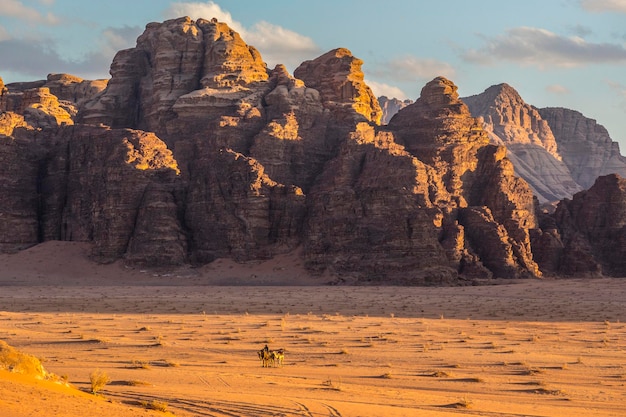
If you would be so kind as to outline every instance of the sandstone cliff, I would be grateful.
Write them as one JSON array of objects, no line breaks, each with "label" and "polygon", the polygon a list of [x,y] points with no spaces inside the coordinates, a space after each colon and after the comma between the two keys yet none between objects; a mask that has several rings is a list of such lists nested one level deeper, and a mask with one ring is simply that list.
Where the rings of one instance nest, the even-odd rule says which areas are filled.
[{"label": "sandstone cliff", "polygon": [[[561,271],[560,260],[578,252],[566,252],[591,235],[564,214],[536,213],[532,191],[526,181],[517,177],[504,145],[493,144],[480,119],[473,118],[452,81],[439,77],[425,85],[418,100],[399,111],[386,126],[381,126],[382,109],[363,79],[362,62],[343,47],[303,63],[291,76],[282,64],[268,70],[258,52],[225,24],[212,20],[182,18],[148,24],[136,47],[118,53],[111,66],[111,79],[101,91],[93,84],[64,75],[50,75],[44,84],[30,83],[0,90],[0,251],[14,251],[51,239],[92,241],[92,257],[102,263],[122,259],[133,265],[205,264],[219,258],[232,258],[239,262],[255,262],[301,247],[304,264],[315,273],[332,272],[340,281],[451,284],[478,278],[540,276],[543,271]],[[537,147],[551,151],[549,138],[528,134]],[[589,242],[589,266],[606,264]],[[616,226],[602,235],[607,243],[616,238]],[[609,188],[608,195],[623,200],[618,187]]]},{"label": "sandstone cliff", "polygon": [[506,157],[506,148],[489,145],[489,139],[479,120],[472,117],[466,105],[459,99],[456,86],[449,80],[439,77],[425,85],[418,100],[395,115],[387,126],[396,133],[399,142],[413,155],[433,168],[439,179],[430,189],[430,197],[435,204],[443,209],[457,211],[457,218],[448,220],[449,225],[456,222],[463,227],[471,252],[478,254],[483,264],[498,276],[514,277],[526,273],[538,275],[539,271],[532,258],[528,230],[535,227],[534,207],[532,192],[525,182],[515,177],[511,163]]},{"label": "sandstone cliff", "polygon": [[604,275],[622,277],[626,275],[626,179],[614,174],[598,178],[590,189],[578,193],[570,200],[561,201],[553,215],[544,215],[543,230],[533,235],[533,249],[542,255],[538,262],[546,272],[561,275],[586,277]]},{"label": "sandstone cliff", "polygon": [[294,72],[294,76],[304,81],[306,85],[319,91],[326,108],[339,115],[339,121],[344,117],[353,118],[361,116],[365,120],[380,124],[382,113],[378,101],[369,87],[364,83],[364,76],[361,68],[363,61],[354,57],[350,51],[344,48],[338,48],[327,53],[314,60],[302,63]]}]

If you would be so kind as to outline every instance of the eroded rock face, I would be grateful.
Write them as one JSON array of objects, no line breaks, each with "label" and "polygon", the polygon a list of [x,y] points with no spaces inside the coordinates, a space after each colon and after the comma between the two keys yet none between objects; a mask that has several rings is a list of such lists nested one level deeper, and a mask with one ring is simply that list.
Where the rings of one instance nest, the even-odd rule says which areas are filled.
[{"label": "eroded rock face", "polygon": [[[0,129],[6,132],[11,132],[13,128],[21,126],[28,126],[32,128],[38,128],[57,127],[63,125],[70,125],[74,123],[73,118],[77,112],[73,104],[58,101],[57,97],[50,92],[49,88],[45,87],[39,87],[25,90],[21,92],[10,92],[6,90],[1,94],[0,103],[0,111],[4,120],[0,124]],[[23,121],[16,121],[20,117]]]},{"label": "eroded rock face", "polygon": [[[437,78],[425,86],[419,99],[399,112],[386,128],[375,129],[372,125],[360,122],[347,136],[337,156],[327,164],[322,175],[309,193],[305,235],[305,255],[308,267],[314,270],[329,268],[348,280],[360,271],[360,279],[377,281],[388,279],[403,283],[434,284],[451,283],[458,279],[459,274],[467,278],[512,277],[540,275],[537,265],[533,261],[527,229],[535,225],[532,193],[523,181],[514,177],[512,166],[505,157],[506,150],[489,144],[489,140],[478,121],[471,117],[467,108],[458,98],[455,84],[443,78]],[[466,210],[482,210],[489,214],[480,222],[472,221]],[[490,240],[498,255],[491,256],[485,240]],[[485,234],[480,230],[495,230]]]},{"label": "eroded rock face", "polygon": [[388,129],[394,132],[398,142],[403,145],[410,154],[434,168],[443,181],[440,187],[431,187],[431,199],[435,202],[439,201],[456,206],[467,206],[472,193],[471,184],[479,163],[478,151],[489,144],[489,140],[478,121],[472,117],[466,105],[459,99],[456,85],[443,77],[437,77],[422,88],[421,97],[413,104],[403,109],[394,116],[388,125]]},{"label": "eroded rock face", "polygon": [[91,99],[106,88],[108,80],[104,79],[92,80],[86,80],[70,74],[59,73],[61,74],[49,74],[43,87],[45,87],[61,101],[65,101],[74,104],[77,110],[81,107],[83,103]]},{"label": "eroded rock face", "polygon": [[[525,181],[515,177],[512,164],[506,157],[506,148],[489,145],[489,139],[479,120],[472,117],[467,106],[458,98],[457,87],[449,80],[439,76],[425,86],[419,99],[396,114],[388,125],[409,152],[420,160],[433,167],[439,180],[433,181],[429,191],[430,197],[435,204],[448,210],[452,218],[444,222],[449,225],[461,224],[466,241],[463,250],[469,250],[469,254],[458,253],[453,257],[467,264],[478,252],[480,260],[483,246],[507,247],[499,253],[512,253],[511,258],[495,257],[483,265],[500,276],[513,277],[526,274],[540,275],[538,267],[533,260],[528,230],[536,226],[532,193]],[[453,236],[458,235],[459,226],[454,226],[449,231]],[[484,234],[485,224],[490,224],[487,228],[498,232]],[[480,212],[485,213],[478,217],[469,215]],[[490,245],[485,239],[496,239]],[[503,266],[495,265],[498,258]]]},{"label": "eroded rock face", "polygon": [[626,276],[626,179],[614,174],[599,177],[590,189],[576,194],[572,200],[565,200],[560,203],[554,215],[564,245],[563,256],[559,265],[559,272],[570,275],[591,275],[601,273],[611,276]]},{"label": "eroded rock face", "polygon": [[[90,241],[94,243],[93,255],[97,260],[107,262],[122,258],[127,252],[131,236],[138,233],[137,228],[143,220],[139,215],[147,210],[143,205],[151,204],[145,195],[151,182],[163,183],[163,187],[176,181],[177,165],[170,152],[154,134],[124,129],[108,129],[91,126],[75,126],[58,130],[49,140],[49,147],[41,160],[40,171],[40,232],[42,240],[57,240]],[[174,239],[180,246],[186,243],[179,238],[182,234],[180,223],[174,236],[163,236],[162,225],[153,223],[152,238],[158,241],[162,239]],[[171,213],[171,222],[178,223],[177,212]],[[182,263],[186,257],[168,260],[174,263]],[[162,263],[168,263],[164,256]]]},{"label": "eroded rock face", "polygon": [[517,91],[507,84],[498,84],[490,87],[481,94],[462,98],[474,116],[483,118],[486,125],[491,127],[491,131],[499,142],[506,145],[513,143],[532,144],[542,147],[557,160],[561,159],[554,136],[546,121],[542,119],[537,110],[525,103]]},{"label": "eroded rock face", "polygon": [[246,116],[258,106],[258,84],[267,83],[268,71],[258,52],[243,41],[239,35],[225,24],[201,19],[194,21],[186,17],[147,25],[144,33],[138,38],[136,47],[118,52],[111,66],[111,80],[102,95],[87,103],[79,118],[83,122],[93,124],[101,123],[114,127],[127,127],[153,131],[168,140],[168,132],[172,135],[195,133],[204,129],[216,118],[231,116]]},{"label": "eroded rock face", "polygon": [[[129,240],[140,218],[138,214],[142,207],[146,187],[153,181],[168,183],[175,182],[177,169],[170,152],[161,141],[152,134],[139,131],[106,129],[89,126],[69,126],[51,130],[17,129],[12,137],[2,137],[1,156],[4,163],[0,166],[0,177],[4,179],[0,216],[4,219],[0,233],[3,240],[2,251],[19,250],[45,240],[68,240],[94,242],[93,256],[100,261],[113,261],[127,254]],[[157,234],[153,231],[153,238],[162,239]],[[177,262],[183,262],[186,257],[180,257]],[[177,219],[174,212],[173,221]]]},{"label": "eroded rock face", "polygon": [[[0,89],[0,251],[15,251],[42,241],[55,239],[93,242],[93,258],[104,263],[122,258],[128,263],[150,266],[206,263],[225,256],[243,263],[266,259],[302,246],[303,261],[311,272],[330,272],[346,282],[391,282],[407,284],[454,284],[463,280],[541,276],[536,260],[546,271],[560,273],[566,266],[575,271],[620,271],[621,265],[597,252],[611,245],[621,247],[621,214],[581,201],[563,202],[556,214],[536,212],[536,202],[527,182],[517,177],[505,146],[493,144],[480,119],[473,118],[452,81],[439,77],[426,84],[419,99],[398,112],[386,126],[379,126],[381,109],[363,80],[360,60],[339,48],[301,65],[292,77],[281,64],[269,72],[257,51],[221,22],[183,18],[148,25],[135,48],[118,52],[111,67],[112,78],[103,91],[67,75],[52,75],[42,84],[25,84],[14,90]],[[589,198],[619,206],[623,200],[623,187],[609,182]],[[65,109],[74,123],[63,123],[51,109]],[[615,218],[593,217],[585,207],[607,211]],[[33,117],[33,108],[46,110],[45,117]],[[75,120],[70,106],[81,109]],[[542,148],[544,142],[522,144]]]},{"label": "eroded rock face", "polygon": [[[102,91],[106,87],[108,80],[86,80],[70,74],[49,74],[47,79],[21,83],[12,83],[6,86],[6,100],[0,99],[0,109],[22,113],[24,108],[29,105],[38,104],[42,107],[59,107],[74,119],[81,105]],[[24,104],[25,99],[29,104]]]},{"label": "eroded rock face", "polygon": [[191,244],[190,249],[192,261],[198,263],[205,263],[221,257],[230,257],[242,262],[258,259],[268,259],[276,254],[294,248],[299,239],[299,230],[304,214],[305,196],[298,187],[278,184],[265,175],[263,166],[253,159],[229,150],[221,150],[194,161],[185,207],[185,221],[191,228]]},{"label": "eroded rock face", "polygon": [[[39,241],[38,237],[37,185],[38,167],[37,160],[30,142],[8,136],[0,128],[0,253],[12,253],[30,247]],[[3,121],[1,117],[7,113],[0,116],[0,127]]]},{"label": "eroded rock face", "polygon": [[329,163],[307,199],[308,211],[305,227],[305,256],[307,267],[313,270],[330,270],[348,280],[353,279],[378,282],[388,280],[410,284],[448,284],[456,281],[458,274],[456,268],[448,259],[445,250],[439,243],[441,211],[432,205],[429,196],[430,168],[412,156],[394,141],[391,132],[376,132],[372,126],[362,122],[343,145],[339,155]]},{"label": "eroded rock face", "polygon": [[549,125],[535,108],[525,103],[517,91],[507,84],[500,84],[488,88],[483,93],[462,99],[468,106],[473,116],[483,118],[484,127],[493,143],[507,146],[508,155],[514,166],[516,173],[527,181],[541,202],[552,202],[568,197],[581,190],[580,185],[573,179],[569,168],[562,160],[560,149]]},{"label": "eroded rock face", "polygon": [[618,143],[613,141],[605,128],[594,120],[586,117],[577,111],[561,108],[545,108],[538,111],[550,126],[558,142],[559,152],[563,156],[563,161],[569,168],[575,181],[584,189],[590,188],[598,177],[614,173],[626,178],[626,157],[621,155]]},{"label": "eroded rock face", "polygon": [[332,117],[329,111],[325,109],[318,91],[305,86],[304,82],[289,75],[285,67],[279,64],[272,72],[270,82],[275,87],[264,96],[266,120],[266,124],[254,138],[249,154],[263,165],[268,176],[281,184],[293,184],[307,191],[311,186],[324,165],[334,152],[335,145],[327,136],[328,126]]},{"label": "eroded rock face", "polygon": [[[354,119],[355,114],[362,116],[362,120],[369,121],[379,125],[383,114],[377,99],[369,87],[364,83],[364,76],[361,68],[363,61],[354,57],[348,49],[338,48],[327,53],[313,60],[302,63],[294,72],[295,77],[304,81],[306,85],[319,91],[325,106],[333,112],[340,113],[336,116],[339,120],[343,114],[350,119]],[[349,111],[343,111],[347,107]]]}]

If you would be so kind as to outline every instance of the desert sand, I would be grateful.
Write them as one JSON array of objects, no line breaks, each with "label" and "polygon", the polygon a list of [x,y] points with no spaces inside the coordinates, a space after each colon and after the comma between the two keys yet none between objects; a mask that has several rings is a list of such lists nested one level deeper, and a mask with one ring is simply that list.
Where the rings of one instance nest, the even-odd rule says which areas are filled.
[{"label": "desert sand", "polygon": [[[122,264],[98,265],[87,260],[88,245],[76,243],[49,242],[13,255],[0,255],[0,340],[42,360],[46,370],[68,380],[68,386],[0,371],[0,414],[4,417],[39,416],[161,416],[170,413],[177,416],[551,416],[626,416],[626,279],[525,280],[496,285],[439,288],[328,286],[329,277],[308,277],[295,254],[282,255],[269,262],[244,266],[223,259],[203,268],[161,271],[124,268]],[[284,365],[263,369],[256,352],[266,344],[272,349],[285,348]],[[110,380],[97,395],[90,394],[89,374],[96,370],[104,371]],[[153,404],[168,411],[147,410]]]}]

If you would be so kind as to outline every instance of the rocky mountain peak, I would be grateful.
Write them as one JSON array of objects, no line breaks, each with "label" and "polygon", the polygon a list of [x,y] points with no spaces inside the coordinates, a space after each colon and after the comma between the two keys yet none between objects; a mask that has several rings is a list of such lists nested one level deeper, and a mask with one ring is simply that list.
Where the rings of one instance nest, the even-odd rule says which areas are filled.
[{"label": "rocky mountain peak", "polygon": [[[248,98],[258,84],[265,84],[269,77],[268,71],[257,50],[243,41],[239,34],[224,23],[202,19],[195,21],[186,16],[159,23],[149,23],[134,48],[118,52],[111,65],[111,79],[104,93],[84,106],[79,117],[81,121],[89,123],[101,123],[114,127],[139,128],[156,132],[163,135],[170,129],[167,122],[195,108],[194,118],[203,113],[207,106],[236,107],[240,104],[248,108],[258,101],[257,97]],[[188,119],[182,123],[195,129]],[[211,118],[210,114],[203,118]]]},{"label": "rocky mountain peak", "polygon": [[237,85],[243,85],[268,80],[268,72],[260,54],[253,46],[246,44],[239,34],[226,24],[215,20],[211,21],[200,19],[195,23],[203,31],[205,43],[208,47],[204,54],[204,75],[201,80],[202,87],[219,88],[226,87],[231,88]]},{"label": "rocky mountain peak", "polygon": [[283,86],[287,86],[288,88],[299,87],[299,88],[304,87],[304,81],[297,79],[290,74],[287,69],[283,64],[277,64],[270,74],[270,81],[274,82],[277,86],[281,85]]},{"label": "rocky mountain peak", "polygon": [[545,108],[538,111],[549,124],[558,144],[559,152],[563,156],[563,161],[569,168],[575,181],[583,188],[590,188],[598,177],[614,173],[626,178],[626,157],[622,156],[620,152],[619,144],[611,139],[607,130],[593,119],[586,117],[578,111],[562,108]]},{"label": "rocky mountain peak", "polygon": [[347,48],[338,48],[328,52],[313,60],[303,62],[294,72],[295,77],[304,81],[307,87],[318,90],[326,107],[340,112],[342,108],[348,108],[348,115],[354,111],[365,118],[365,120],[380,124],[382,112],[377,99],[370,88],[364,81],[364,75],[361,69],[363,61],[353,56]]},{"label": "rocky mountain peak", "polygon": [[420,96],[420,101],[422,105],[427,106],[434,109],[438,109],[444,107],[449,107],[452,105],[456,105],[460,108],[459,96],[457,92],[458,88],[452,81],[440,76],[430,81],[422,88]]},{"label": "rocky mountain peak", "polygon": [[516,102],[523,101],[519,93],[512,86],[507,83],[499,83],[501,84],[494,85],[486,89],[484,93],[490,99],[494,101],[511,102]]},{"label": "rocky mountain peak", "polygon": [[414,153],[425,146],[439,146],[444,144],[461,143],[478,141],[484,145],[489,141],[478,120],[473,117],[464,102],[459,99],[456,85],[451,81],[443,77],[437,77],[428,83],[422,88],[420,97],[412,104],[400,110],[390,121],[388,125],[392,130],[399,128],[404,139],[404,144],[410,152]]},{"label": "rocky mountain peak", "polygon": [[555,137],[547,121],[543,119],[536,108],[526,103],[515,89],[508,84],[504,83],[489,87],[481,94],[463,98],[473,116],[482,118],[484,128],[493,143],[506,145],[509,157],[513,163],[516,174],[527,181],[541,202],[553,201],[570,197],[581,189],[573,178],[567,165],[563,163]]},{"label": "rocky mountain peak", "polygon": [[551,155],[558,160],[562,159],[558,152],[556,141],[548,124],[535,108],[525,103],[517,91],[508,84],[500,84],[488,88],[483,93],[461,99],[468,105],[472,115],[483,117],[484,121],[492,135],[492,139],[497,143],[510,144],[508,143],[518,144],[523,143],[541,146]]}]

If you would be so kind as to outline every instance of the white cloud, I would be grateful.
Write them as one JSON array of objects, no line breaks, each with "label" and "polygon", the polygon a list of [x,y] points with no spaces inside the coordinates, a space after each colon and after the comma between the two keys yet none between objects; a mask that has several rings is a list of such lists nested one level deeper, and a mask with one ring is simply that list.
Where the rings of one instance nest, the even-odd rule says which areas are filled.
[{"label": "white cloud", "polygon": [[566,94],[570,93],[570,90],[566,87],[562,85],[558,84],[553,84],[546,87],[546,91],[547,91],[551,93],[562,95],[560,94]]},{"label": "white cloud", "polygon": [[582,7],[586,10],[592,12],[596,12],[600,13],[605,12],[615,12],[626,13],[626,0],[581,0],[580,2]]},{"label": "white cloud", "polygon": [[312,59],[319,55],[321,51],[311,38],[305,36],[273,24],[263,21],[255,24],[250,30],[246,30],[241,34],[245,41],[259,50],[270,68],[278,64],[283,64],[292,71],[305,60]]},{"label": "white cloud", "polygon": [[135,46],[137,37],[143,32],[143,28],[136,26],[125,26],[123,27],[118,27],[114,28],[110,27],[103,30],[101,40],[102,38],[101,44],[97,53],[110,55],[111,59],[118,51]]},{"label": "white cloud", "polygon": [[442,76],[452,79],[456,76],[456,70],[449,64],[445,62],[433,59],[423,59],[408,55],[386,62],[377,64],[374,69],[368,72],[379,79],[390,80],[394,82],[404,82],[429,81],[438,76]]},{"label": "white cloud", "polygon": [[372,90],[375,96],[378,97],[385,96],[389,98],[396,98],[402,100],[406,100],[407,96],[404,91],[397,87],[384,83],[374,81],[370,80],[365,80],[365,82]]},{"label": "white cloud", "polygon": [[292,70],[305,60],[315,58],[321,51],[311,38],[282,27],[261,20],[248,29],[239,22],[234,20],[229,12],[222,9],[219,5],[212,1],[207,2],[173,3],[164,13],[165,18],[175,18],[183,16],[188,16],[194,19],[202,18],[207,19],[215,18],[219,21],[227,24],[233,29],[239,33],[244,41],[258,49],[269,68],[282,63]]},{"label": "white cloud", "polygon": [[22,1],[16,0],[3,0],[0,3],[0,16],[5,16],[32,23],[40,23],[44,24],[55,25],[60,23],[60,19],[50,12],[44,15],[36,9],[31,7],[25,6]]},{"label": "white cloud", "polygon": [[443,76],[449,78],[454,78],[455,74],[455,70],[450,64],[433,59],[424,59],[411,56],[405,56],[405,57],[392,60],[389,64],[389,69],[393,74],[394,76],[404,80],[411,81],[418,79],[425,79],[429,80],[438,76]]},{"label": "white cloud", "polygon": [[561,36],[544,29],[529,27],[518,27],[507,31],[504,35],[500,35],[493,38],[484,37],[486,45],[482,48],[466,51],[462,56],[466,61],[482,65],[491,65],[500,61],[506,61],[515,62],[522,65],[533,66],[543,69],[554,67],[573,67],[596,63],[626,63],[626,49],[623,45],[603,43],[590,43],[579,37],[569,37]]},{"label": "white cloud", "polygon": [[236,31],[240,33],[240,35],[244,28],[240,23],[233,20],[232,16],[229,12],[222,10],[220,6],[212,1],[206,2],[184,2],[186,3],[179,2],[173,3],[168,7],[163,14],[166,19],[188,16],[195,20],[202,18],[209,20],[215,18],[219,21],[227,24]]}]

